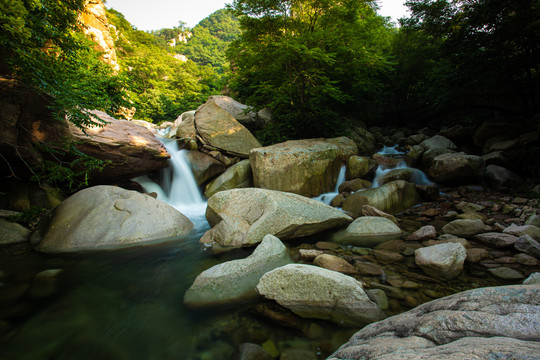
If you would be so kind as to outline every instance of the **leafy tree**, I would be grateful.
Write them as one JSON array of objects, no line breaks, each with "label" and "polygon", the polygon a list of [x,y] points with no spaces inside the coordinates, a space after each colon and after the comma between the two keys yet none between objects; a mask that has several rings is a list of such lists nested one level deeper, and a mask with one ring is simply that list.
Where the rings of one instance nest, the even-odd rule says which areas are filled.
[{"label": "leafy tree", "polygon": [[270,107],[278,124],[264,132],[265,137],[275,132],[275,139],[337,135],[342,131],[345,125],[340,115],[354,113],[364,118],[369,118],[374,114],[379,93],[382,87],[381,77],[392,67],[385,54],[389,46],[390,32],[384,19],[376,15],[372,1],[340,0],[235,0],[232,6],[240,20],[242,32],[240,38],[231,45],[229,53],[234,69],[234,81],[232,85],[240,99],[256,107]]},{"label": "leafy tree", "polygon": [[396,90],[406,95],[407,101],[401,96],[400,104],[411,109],[428,108],[430,113],[443,112],[453,109],[479,107],[495,109],[510,116],[530,116],[540,110],[540,81],[538,76],[540,61],[540,3],[536,0],[462,0],[458,1],[442,0],[411,0],[407,2],[413,16],[404,20],[402,29],[395,43],[400,62]]}]

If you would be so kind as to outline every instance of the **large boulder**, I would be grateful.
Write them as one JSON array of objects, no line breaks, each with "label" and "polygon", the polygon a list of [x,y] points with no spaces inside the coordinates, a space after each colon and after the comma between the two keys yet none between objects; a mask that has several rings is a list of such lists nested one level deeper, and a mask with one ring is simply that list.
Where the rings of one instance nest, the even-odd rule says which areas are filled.
[{"label": "large boulder", "polygon": [[401,234],[400,228],[393,222],[389,219],[383,217],[373,216],[364,216],[356,219],[344,230],[336,233],[333,238],[335,242],[351,244],[356,246],[365,247],[372,247],[386,241],[398,238]]},{"label": "large boulder", "polygon": [[519,175],[512,171],[504,167],[496,165],[488,165],[486,168],[485,179],[489,186],[496,189],[503,188],[510,188],[518,186],[522,184],[523,180]]},{"label": "large boulder", "polygon": [[350,130],[346,131],[346,136],[351,139],[357,144],[358,148],[359,154],[365,156],[370,156],[374,153],[376,149],[375,144],[375,137],[367,130],[359,126],[348,129]]},{"label": "large boulder", "polygon": [[310,265],[298,264],[290,264],[265,273],[256,288],[258,293],[269,299],[273,300],[302,317],[309,318],[316,318],[330,320],[339,324],[354,326],[362,326],[381,319],[385,317],[383,313],[375,303],[371,301],[363,290],[361,283],[352,277],[333,271]]},{"label": "large boulder", "polygon": [[404,313],[367,326],[358,332],[345,344],[332,355],[329,360],[373,359],[384,360],[398,359],[419,360],[431,360],[448,359],[452,360],[471,359],[537,359],[540,352],[540,307],[537,302],[540,297],[540,286],[531,286],[514,285],[510,286],[474,289],[429,302]]},{"label": "large boulder", "polygon": [[479,219],[458,219],[447,223],[449,224],[444,225],[442,229],[443,233],[448,234],[454,235],[460,237],[468,238],[483,232],[484,230],[484,223]]},{"label": "large boulder", "polygon": [[228,169],[211,182],[205,187],[205,195],[209,198],[216,193],[220,191],[241,188],[247,188],[253,186],[252,174],[250,162],[248,159],[244,159],[228,168]]},{"label": "large boulder", "polygon": [[218,106],[229,113],[232,116],[240,123],[248,128],[255,128],[260,126],[257,113],[251,110],[249,106],[241,103],[228,96],[222,95],[213,95],[208,98],[207,102],[214,102]]},{"label": "large boulder", "polygon": [[91,113],[108,123],[103,126],[87,127],[84,132],[79,128],[69,123],[70,140],[75,142],[77,149],[85,154],[98,159],[112,162],[102,171],[94,174],[95,181],[112,183],[129,179],[155,171],[168,166],[169,155],[161,143],[150,130],[137,125],[131,121],[115,119],[103,112],[95,110]]},{"label": "large boulder", "polygon": [[347,162],[346,179],[351,180],[351,179],[362,178],[370,174],[374,171],[377,166],[376,161],[370,158],[356,155],[349,157]]},{"label": "large boulder", "polygon": [[465,247],[459,243],[444,243],[415,250],[415,262],[425,273],[436,278],[447,280],[455,278],[462,272],[467,253]]},{"label": "large boulder", "polygon": [[224,109],[217,105],[214,101],[210,100],[198,108],[195,114],[195,127],[200,139],[204,144],[232,155],[247,158],[251,149],[261,147],[260,143],[249,131]]},{"label": "large boulder", "polygon": [[226,170],[226,166],[214,158],[208,155],[198,151],[194,150],[189,150],[186,154],[194,177],[196,181],[199,186],[205,184],[209,180],[214,178]]},{"label": "large boulder", "polygon": [[325,139],[306,139],[289,141],[265,147],[253,149],[250,154],[250,158],[255,186],[260,188],[290,192],[310,197],[318,196],[323,193],[329,192],[334,189],[342,162],[343,151],[338,145]]},{"label": "large boulder", "polygon": [[402,180],[397,180],[376,188],[369,189],[355,192],[346,198],[343,204],[343,209],[357,216],[362,215],[362,207],[365,205],[370,205],[380,210],[390,214],[396,214],[414,206],[420,202],[421,200],[414,184],[409,183]]},{"label": "large boulder", "polygon": [[183,113],[176,119],[167,136],[169,138],[177,138],[182,139],[183,142],[194,141],[196,140],[196,132],[194,122],[195,110],[191,110]]},{"label": "large boulder", "polygon": [[31,231],[22,225],[12,222],[0,218],[0,245],[4,245],[16,243],[23,242],[27,241],[30,235]]},{"label": "large boulder", "polygon": [[420,145],[425,151],[432,149],[438,148],[441,149],[447,149],[453,151],[457,150],[457,146],[450,140],[443,136],[439,135],[436,135],[432,137],[423,141]]},{"label": "large boulder", "polygon": [[172,207],[147,195],[113,186],[96,186],[79,191],[71,196],[56,208],[48,225],[41,235],[40,242],[37,247],[39,251],[51,253],[108,249],[152,242],[185,234],[193,228],[191,221],[178,211]]},{"label": "large boulder", "polygon": [[433,161],[433,163],[429,169],[428,174],[435,182],[448,182],[459,183],[472,181],[475,182],[481,181],[485,172],[485,165],[483,160],[480,156],[470,155],[461,152],[459,153],[450,153],[437,156]]},{"label": "large boulder", "polygon": [[230,246],[234,247],[249,246],[260,242],[266,234],[272,234],[281,239],[285,239],[306,236],[328,229],[347,224],[353,220],[338,210],[322,203],[296,194],[256,188],[247,188],[245,189],[235,189],[218,192],[209,199],[206,214],[207,219],[212,228],[204,234],[200,241],[208,244],[217,243],[223,246]]},{"label": "large boulder", "polygon": [[251,255],[244,259],[233,260],[216,265],[198,275],[191,287],[185,292],[184,303],[189,307],[201,307],[232,304],[248,300],[257,296],[255,289],[261,277],[267,272],[291,262],[287,249],[277,237],[267,234]]}]

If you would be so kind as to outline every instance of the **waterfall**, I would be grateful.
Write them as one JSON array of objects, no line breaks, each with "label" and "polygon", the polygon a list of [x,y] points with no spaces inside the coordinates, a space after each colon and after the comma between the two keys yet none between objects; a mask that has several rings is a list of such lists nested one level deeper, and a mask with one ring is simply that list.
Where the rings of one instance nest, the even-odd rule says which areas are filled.
[{"label": "waterfall", "polygon": [[380,155],[385,160],[379,162],[372,184],[372,188],[380,187],[379,180],[380,178],[387,173],[397,169],[411,169],[410,177],[408,181],[420,185],[427,185],[432,183],[426,175],[425,173],[418,169],[409,168],[403,158],[404,158],[405,153],[397,150],[397,145],[391,147],[385,146],[375,155]]},{"label": "waterfall", "polygon": [[165,202],[177,209],[189,218],[196,226],[206,222],[205,215],[207,203],[203,197],[199,188],[193,176],[185,150],[178,148],[177,141],[158,137],[167,150],[171,157],[169,167],[161,170],[159,183],[156,183],[147,176],[142,176],[132,179],[141,185],[146,192],[156,192],[158,200]]},{"label": "waterfall", "polygon": [[345,180],[346,167],[347,166],[343,165],[340,170],[336,183],[334,190],[331,192],[326,193],[322,194],[317,197],[313,198],[316,200],[322,202],[326,204],[330,204],[333,198],[339,194],[338,188]]}]

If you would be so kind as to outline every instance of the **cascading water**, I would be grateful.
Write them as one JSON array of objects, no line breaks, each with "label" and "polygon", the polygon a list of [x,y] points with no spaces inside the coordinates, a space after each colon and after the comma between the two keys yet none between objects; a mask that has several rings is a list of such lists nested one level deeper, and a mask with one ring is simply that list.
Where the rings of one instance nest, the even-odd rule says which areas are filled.
[{"label": "cascading water", "polygon": [[[162,170],[160,176],[160,182],[156,183],[147,176],[141,176],[134,179],[134,181],[138,182],[146,192],[156,192],[158,200],[165,202],[174,207],[185,215],[194,223],[196,228],[206,225],[205,213],[207,204],[193,176],[186,154],[186,150],[179,149],[176,140],[168,139],[158,137],[165,147],[170,155],[170,166]],[[158,134],[165,135],[164,130]]]},{"label": "cascading water", "polygon": [[409,168],[404,160],[405,153],[397,150],[397,145],[391,147],[385,146],[378,152],[375,154],[381,156],[381,158],[392,160],[385,163],[384,161],[379,161],[379,165],[376,170],[372,185],[372,189],[380,186],[379,181],[381,177],[390,172],[399,169],[411,169],[409,181],[420,185],[427,185],[432,183],[426,175],[421,170],[417,169]]},{"label": "cascading water", "polygon": [[336,183],[334,190],[331,192],[326,193],[322,194],[317,197],[313,198],[316,200],[322,202],[326,204],[330,204],[333,198],[337,196],[339,193],[338,189],[341,184],[345,181],[345,177],[346,169],[345,165],[343,165],[340,170]]}]

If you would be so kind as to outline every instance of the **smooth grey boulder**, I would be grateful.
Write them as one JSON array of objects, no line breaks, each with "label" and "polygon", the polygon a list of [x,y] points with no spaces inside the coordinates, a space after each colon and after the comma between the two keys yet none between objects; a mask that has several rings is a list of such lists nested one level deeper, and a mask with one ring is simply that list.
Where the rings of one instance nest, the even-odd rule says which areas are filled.
[{"label": "smooth grey boulder", "polygon": [[355,192],[346,198],[343,204],[343,210],[347,211],[358,216],[362,215],[362,206],[369,205],[389,214],[396,214],[414,206],[421,201],[420,196],[416,189],[415,185],[401,180],[391,182],[379,187]]},{"label": "smooth grey boulder", "polygon": [[538,359],[540,352],[540,306],[538,302],[540,295],[540,286],[531,286],[514,285],[470,290],[426,303],[404,313],[367,326],[352,336],[350,340],[327,359],[332,360],[399,359],[406,360],[414,359],[431,360],[450,359],[454,360],[471,359]]},{"label": "smooth grey boulder", "polygon": [[281,239],[286,239],[305,236],[350,223],[352,219],[339,210],[315,200],[300,195],[278,191],[254,188],[246,188],[244,189],[235,189],[218,192],[209,199],[206,213],[206,217],[212,228],[204,234],[200,241],[207,244],[217,243],[223,246],[235,247],[248,246],[259,243],[267,233],[274,235]]},{"label": "smooth grey boulder", "polygon": [[272,235],[266,235],[262,241],[251,255],[244,259],[233,260],[216,265],[198,275],[194,282],[186,292],[184,298],[184,304],[192,308],[232,304],[248,300],[257,296],[255,289],[262,275],[271,270],[291,262],[287,249],[279,239]]},{"label": "smooth grey boulder", "polygon": [[491,247],[498,248],[502,248],[509,247],[513,246],[518,239],[518,237],[509,234],[494,232],[485,233],[479,234],[474,236],[474,239],[479,241],[484,244]]},{"label": "smooth grey boulder", "polygon": [[39,251],[52,253],[87,250],[96,250],[116,248],[152,242],[186,234],[193,228],[192,222],[180,212],[169,205],[147,195],[113,186],[101,185],[92,187],[79,191],[62,202],[56,209],[47,227],[41,236],[41,240],[37,247]]},{"label": "smooth grey boulder", "polygon": [[462,272],[467,253],[465,247],[459,243],[444,243],[415,250],[415,262],[425,273],[436,278],[447,280],[455,278]]},{"label": "smooth grey boulder", "polygon": [[482,220],[478,219],[458,219],[451,222],[445,225],[442,229],[445,234],[449,234],[454,235],[460,237],[465,237],[465,238],[473,236],[483,232],[484,230],[484,224]]},{"label": "smooth grey boulder", "polygon": [[17,223],[11,222],[0,218],[0,245],[4,245],[23,242],[28,241],[31,231],[22,225]]},{"label": "smooth grey boulder", "polygon": [[205,187],[205,194],[208,198],[220,191],[238,188],[245,188],[254,186],[253,185],[251,167],[248,158],[233,165],[211,182]]},{"label": "smooth grey boulder", "polygon": [[367,324],[385,318],[384,314],[374,302],[370,300],[364,291],[360,282],[349,276],[333,271],[310,265],[298,264],[290,264],[265,273],[257,286],[257,292],[267,298],[275,301],[302,317],[309,318],[316,318],[330,320],[339,324],[354,326],[363,326]]},{"label": "smooth grey boulder", "polygon": [[401,234],[401,229],[393,222],[389,219],[376,216],[363,216],[356,219],[345,229],[334,234],[333,239],[334,242],[350,244],[362,247],[372,247],[384,242],[394,239],[398,239]]}]

